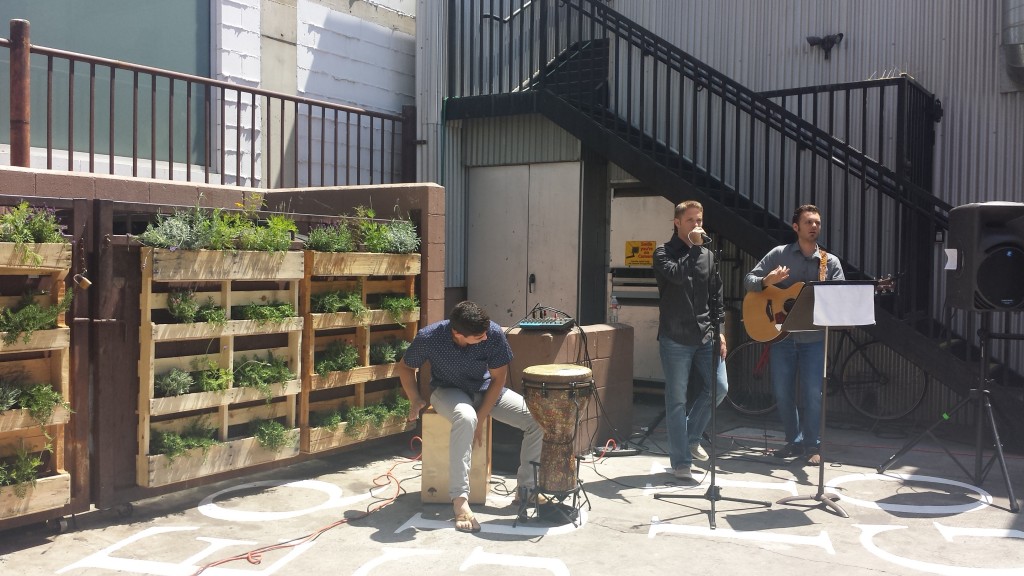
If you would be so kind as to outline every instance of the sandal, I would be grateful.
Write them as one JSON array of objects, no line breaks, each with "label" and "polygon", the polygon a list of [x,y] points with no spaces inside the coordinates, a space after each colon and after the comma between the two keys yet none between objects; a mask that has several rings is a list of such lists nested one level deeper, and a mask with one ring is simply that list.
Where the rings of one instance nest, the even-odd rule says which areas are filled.
[{"label": "sandal", "polygon": [[460,532],[473,533],[481,532],[481,524],[475,519],[475,515],[471,513],[463,513],[457,515],[455,519],[455,529]]},{"label": "sandal", "polygon": [[812,452],[807,458],[804,465],[811,466],[815,466],[820,465],[822,461],[821,458],[820,453],[816,452]]}]

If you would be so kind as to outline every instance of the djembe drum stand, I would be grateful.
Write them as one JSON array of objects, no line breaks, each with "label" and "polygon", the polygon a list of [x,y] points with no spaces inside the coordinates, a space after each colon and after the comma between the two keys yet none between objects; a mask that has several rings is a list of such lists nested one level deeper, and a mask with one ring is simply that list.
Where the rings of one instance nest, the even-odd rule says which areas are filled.
[{"label": "djembe drum stand", "polygon": [[[540,463],[533,461],[535,488],[527,497],[521,499],[516,521],[528,519],[526,511],[530,502],[534,504],[537,517],[578,524],[580,510],[584,502],[590,507],[590,503],[579,477],[580,457],[574,453],[580,420],[594,389],[592,371],[587,367],[571,364],[550,364],[529,367],[523,370],[524,397],[531,414],[544,431]],[[546,503],[540,504],[540,495],[545,497]]]}]

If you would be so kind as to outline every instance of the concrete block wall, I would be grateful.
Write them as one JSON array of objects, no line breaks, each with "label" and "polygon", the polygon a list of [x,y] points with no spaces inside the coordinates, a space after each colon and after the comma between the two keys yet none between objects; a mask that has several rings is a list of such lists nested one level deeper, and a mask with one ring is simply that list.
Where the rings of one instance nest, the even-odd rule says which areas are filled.
[{"label": "concrete block wall", "polygon": [[[602,446],[610,437],[620,443],[629,438],[632,429],[633,387],[633,327],[622,324],[597,324],[582,327],[582,331],[552,332],[515,328],[507,333],[514,355],[510,368],[509,387],[520,393],[524,392],[522,373],[526,367],[545,364],[582,364],[584,349],[590,360],[596,392],[588,401],[582,424],[577,433],[576,454],[588,454],[594,446]],[[499,428],[495,433],[495,443],[499,441]]]}]

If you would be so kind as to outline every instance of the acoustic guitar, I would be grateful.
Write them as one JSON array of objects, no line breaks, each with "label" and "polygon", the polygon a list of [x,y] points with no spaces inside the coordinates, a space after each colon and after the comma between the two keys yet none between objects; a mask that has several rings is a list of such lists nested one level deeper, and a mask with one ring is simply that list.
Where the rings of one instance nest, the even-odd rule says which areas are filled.
[{"label": "acoustic guitar", "polygon": [[749,292],[745,295],[742,306],[742,316],[745,329],[750,338],[759,342],[770,342],[786,335],[780,328],[805,283],[797,282],[785,289],[774,286],[765,287],[761,292]]},{"label": "acoustic guitar", "polygon": [[[761,342],[769,342],[786,337],[786,333],[780,329],[805,283],[797,282],[785,289],[770,285],[760,292],[749,292],[745,295],[742,306],[742,315],[746,333],[754,340]],[[891,293],[894,289],[894,280],[890,275],[876,281],[875,293]]]}]

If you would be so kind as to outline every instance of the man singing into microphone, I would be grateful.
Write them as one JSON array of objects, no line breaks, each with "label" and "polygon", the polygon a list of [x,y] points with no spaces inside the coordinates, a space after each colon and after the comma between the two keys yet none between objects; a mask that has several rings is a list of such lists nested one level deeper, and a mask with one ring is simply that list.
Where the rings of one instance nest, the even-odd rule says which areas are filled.
[{"label": "man singing into microphone", "polygon": [[[710,418],[713,362],[717,365],[717,402],[721,403],[727,394],[727,378],[724,360],[727,353],[725,335],[721,333],[720,342],[714,342],[713,320],[721,320],[724,310],[722,281],[718,275],[713,275],[714,256],[705,245],[710,239],[703,230],[703,207],[698,201],[686,201],[676,205],[674,213],[674,233],[670,240],[658,247],[654,253],[654,265],[659,291],[659,350],[665,378],[665,401],[670,460],[674,476],[681,480],[692,480],[691,467],[693,458],[704,461],[710,458],[699,443]],[[695,363],[705,384],[688,412],[686,404],[691,365]]]}]

